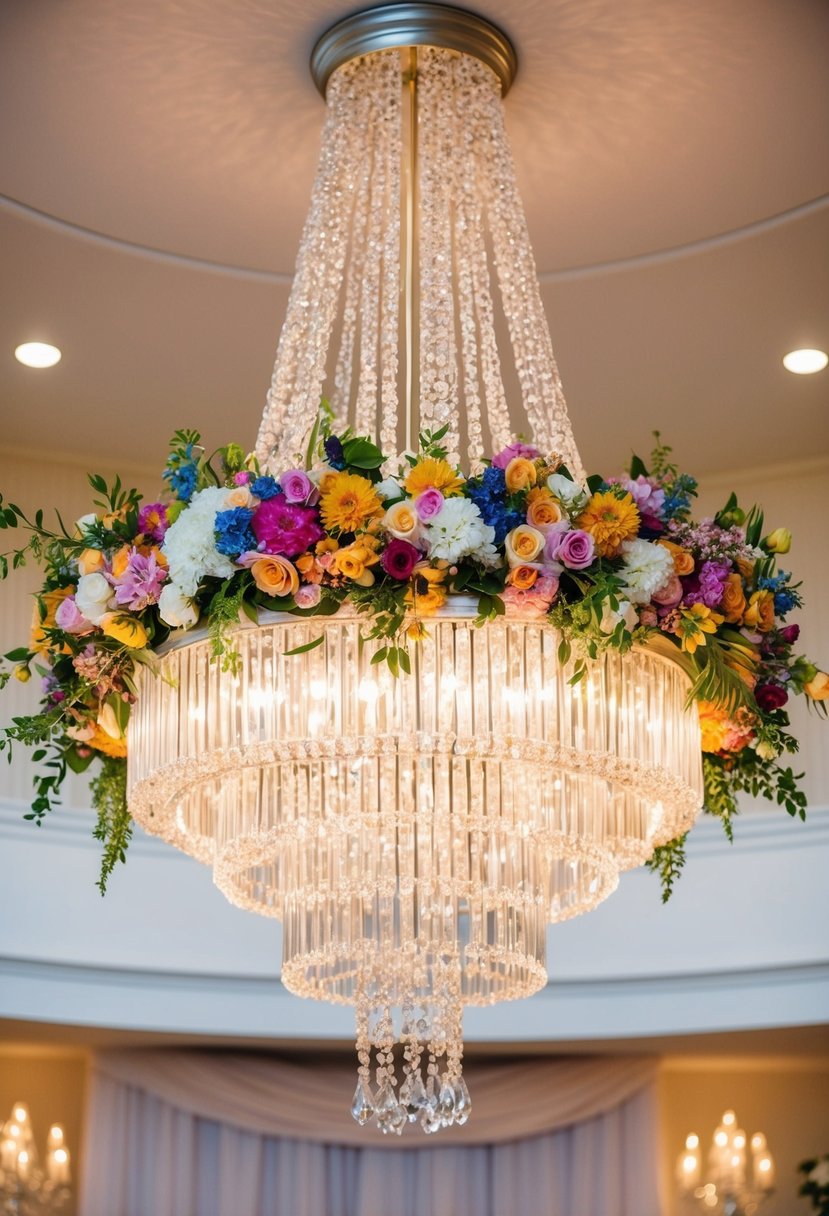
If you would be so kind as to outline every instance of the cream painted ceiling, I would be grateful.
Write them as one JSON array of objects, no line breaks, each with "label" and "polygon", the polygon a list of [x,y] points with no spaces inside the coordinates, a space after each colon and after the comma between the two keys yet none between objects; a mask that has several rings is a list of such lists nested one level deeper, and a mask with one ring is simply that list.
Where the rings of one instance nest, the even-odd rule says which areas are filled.
[{"label": "cream painted ceiling", "polygon": [[[779,360],[793,346],[829,344],[829,4],[815,0],[513,0],[476,6],[508,30],[520,54],[519,78],[505,105],[554,341],[580,444],[589,466],[610,470],[659,426],[686,467],[701,472],[809,458],[829,450],[829,370],[814,377],[791,377]],[[144,0],[139,6],[108,0],[4,0],[0,7],[0,407],[0,438],[8,447],[57,451],[110,463],[161,464],[173,426],[199,426],[211,440],[253,443],[315,166],[323,108],[306,71],[310,47],[325,27],[353,6],[324,0]],[[51,371],[31,372],[14,362],[13,348],[31,338],[52,341],[64,349],[63,361]]]}]

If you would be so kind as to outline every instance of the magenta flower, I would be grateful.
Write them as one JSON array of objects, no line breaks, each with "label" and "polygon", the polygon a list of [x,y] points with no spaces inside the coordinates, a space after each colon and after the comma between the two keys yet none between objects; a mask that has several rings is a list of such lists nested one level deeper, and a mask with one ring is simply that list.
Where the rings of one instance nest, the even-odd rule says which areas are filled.
[{"label": "magenta flower", "polygon": [[299,556],[323,537],[324,533],[319,524],[315,510],[286,502],[284,493],[261,503],[254,514],[251,525],[260,551],[290,557]]},{"label": "magenta flower", "polygon": [[166,505],[160,502],[142,505],[138,517],[138,530],[147,540],[151,540],[156,543],[161,543],[169,526]]},{"label": "magenta flower", "polygon": [[136,611],[140,611],[150,605],[158,602],[164,584],[167,580],[167,567],[159,563],[155,551],[146,556],[133,548],[129,556],[126,569],[119,579],[114,582],[116,604]]},{"label": "magenta flower", "polygon": [[782,641],[788,645],[792,645],[798,640],[800,632],[800,626],[796,623],[785,626],[785,627],[779,630],[779,635]]},{"label": "magenta flower", "polygon": [[509,445],[493,457],[492,462],[492,466],[504,470],[513,458],[522,457],[532,460],[537,459],[540,454],[538,449],[533,446],[518,442]]},{"label": "magenta flower", "polygon": [[419,550],[405,540],[395,538],[390,541],[381,558],[381,565],[384,571],[391,577],[400,581],[406,580],[410,577],[415,565],[422,555]]},{"label": "magenta flower", "polygon": [[249,471],[241,471],[234,474],[233,479],[233,484],[238,487],[245,486],[250,482],[252,475]]},{"label": "magenta flower", "polygon": [[295,503],[302,504],[307,503],[316,488],[304,471],[297,469],[292,469],[282,474],[279,479],[287,503]]},{"label": "magenta flower", "polygon": [[444,497],[440,491],[433,487],[422,492],[415,500],[415,509],[420,520],[424,522],[430,521],[440,513],[444,504]]},{"label": "magenta flower", "polygon": [[565,533],[557,550],[557,560],[564,564],[567,568],[574,570],[581,570],[591,565],[595,557],[595,547],[593,537],[588,533],[580,529],[576,529]]},{"label": "magenta flower", "polygon": [[788,694],[785,688],[774,684],[759,684],[754,690],[754,695],[758,705],[762,710],[769,712],[780,708],[788,702]]}]

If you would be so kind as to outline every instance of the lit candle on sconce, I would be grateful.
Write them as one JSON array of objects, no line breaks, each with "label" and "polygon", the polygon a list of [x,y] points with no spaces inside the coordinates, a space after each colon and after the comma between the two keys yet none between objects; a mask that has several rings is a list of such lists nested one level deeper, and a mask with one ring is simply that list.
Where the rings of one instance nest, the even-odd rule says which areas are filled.
[{"label": "lit candle on sconce", "polygon": [[699,1147],[699,1137],[695,1134],[689,1134],[686,1139],[685,1149],[679,1156],[677,1163],[677,1178],[683,1191],[688,1192],[692,1191],[699,1186],[701,1173],[701,1161]]},{"label": "lit candle on sconce", "polygon": [[49,1179],[53,1184],[68,1184],[70,1180],[70,1155],[66,1147],[59,1147],[49,1152],[47,1160],[47,1167]]},{"label": "lit candle on sconce", "polygon": [[31,1167],[31,1161],[29,1151],[22,1147],[17,1153],[16,1170],[18,1178],[23,1182],[27,1181]]}]

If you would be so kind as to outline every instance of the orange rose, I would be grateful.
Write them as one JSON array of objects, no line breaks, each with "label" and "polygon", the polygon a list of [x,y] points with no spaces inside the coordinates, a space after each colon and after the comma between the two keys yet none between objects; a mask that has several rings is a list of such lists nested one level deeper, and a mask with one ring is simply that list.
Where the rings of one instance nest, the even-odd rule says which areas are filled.
[{"label": "orange rose", "polygon": [[803,690],[813,701],[823,701],[829,699],[829,674],[821,671],[818,671],[812,680],[803,685]]},{"label": "orange rose", "polygon": [[536,583],[538,576],[538,572],[534,567],[523,565],[514,567],[510,572],[507,578],[506,582],[519,590],[528,590]]},{"label": "orange rose", "polygon": [[259,559],[252,564],[251,571],[257,588],[270,596],[281,597],[294,594],[299,586],[299,576],[293,564],[285,558],[277,555],[271,555]]},{"label": "orange rose", "polygon": [[744,580],[749,584],[753,583],[756,561],[742,557],[736,557],[736,563],[737,567]]},{"label": "orange rose", "polygon": [[530,488],[536,484],[537,475],[534,462],[524,457],[514,457],[507,465],[505,471],[506,490],[511,493]]},{"label": "orange rose", "polygon": [[122,577],[126,571],[131,550],[129,545],[124,544],[113,556],[112,561],[112,576],[117,579]]},{"label": "orange rose", "polygon": [[766,588],[752,593],[743,618],[743,625],[750,629],[755,629],[761,632],[769,632],[774,626],[774,597],[772,592]]},{"label": "orange rose", "polygon": [[362,586],[371,586],[375,581],[374,576],[369,567],[379,562],[380,558],[373,548],[377,542],[371,537],[363,536],[358,540],[334,553],[333,566],[334,570],[338,573]]},{"label": "orange rose", "polygon": [[731,624],[741,624],[746,607],[746,600],[741,576],[736,573],[732,573],[727,576],[724,586],[722,598],[720,606],[726,621]]},{"label": "orange rose", "polygon": [[537,488],[530,491],[527,502],[527,523],[536,528],[540,528],[558,523],[562,517],[561,507],[553,498],[549,490],[541,488]]},{"label": "orange rose", "polygon": [[679,576],[684,576],[692,573],[695,565],[693,556],[685,549],[674,542],[667,540],[660,540],[658,543],[668,550],[672,557],[674,564],[674,571]]},{"label": "orange rose", "polygon": [[81,575],[100,572],[103,568],[105,564],[104,554],[100,550],[94,549],[84,549],[78,558],[78,570]]}]

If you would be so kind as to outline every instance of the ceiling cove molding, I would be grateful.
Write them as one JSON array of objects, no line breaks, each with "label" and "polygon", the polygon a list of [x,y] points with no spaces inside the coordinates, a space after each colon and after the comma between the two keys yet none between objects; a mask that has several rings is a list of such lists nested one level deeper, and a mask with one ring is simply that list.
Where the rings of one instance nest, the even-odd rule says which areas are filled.
[{"label": "ceiling cove molding", "polygon": [[[696,856],[729,854],[736,848],[740,853],[822,848],[829,846],[829,806],[809,806],[805,822],[791,823],[788,815],[777,809],[747,810],[734,823],[735,841],[733,846],[727,839],[719,821],[711,816],[702,817],[694,828],[690,844]],[[84,807],[62,806],[48,818],[40,829],[22,817],[30,809],[27,801],[0,797],[0,841],[48,847],[50,843],[60,847],[71,847],[96,852],[101,846],[92,836],[94,812]],[[129,847],[130,854],[176,861],[189,861],[184,854],[137,828]]]},{"label": "ceiling cove molding", "polygon": [[[274,978],[217,976],[36,961],[0,956],[0,1018],[160,1032],[259,1038],[349,1040],[351,1024],[347,1011],[318,1002],[301,1004]],[[564,1039],[571,1041],[808,1025],[829,1021],[829,961],[758,969],[605,980],[553,981],[525,1005],[519,1033],[509,1011],[471,1009],[465,1014],[469,1041],[498,1042]]]},{"label": "ceiling cove molding", "polygon": [[[201,272],[283,286],[291,286],[293,273],[266,270],[203,259],[126,240],[66,220],[4,194],[0,194],[0,210],[37,224],[43,225],[74,239],[97,245],[111,251]],[[824,194],[787,210],[740,227],[684,244],[603,262],[538,272],[539,282],[544,285],[625,272],[683,259],[756,237],[829,208],[829,194]]]}]

